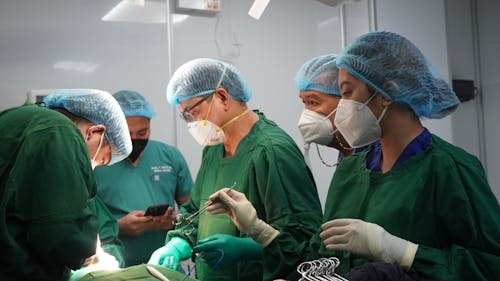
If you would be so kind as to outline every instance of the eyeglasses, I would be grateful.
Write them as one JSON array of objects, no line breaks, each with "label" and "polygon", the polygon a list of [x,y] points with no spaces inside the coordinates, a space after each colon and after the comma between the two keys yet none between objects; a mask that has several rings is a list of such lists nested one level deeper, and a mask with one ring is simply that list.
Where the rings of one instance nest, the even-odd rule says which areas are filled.
[{"label": "eyeglasses", "polygon": [[213,94],[209,94],[204,97],[191,106],[179,113],[179,116],[187,122],[193,122],[195,119],[191,112],[189,112],[199,105],[204,101],[208,99]]}]

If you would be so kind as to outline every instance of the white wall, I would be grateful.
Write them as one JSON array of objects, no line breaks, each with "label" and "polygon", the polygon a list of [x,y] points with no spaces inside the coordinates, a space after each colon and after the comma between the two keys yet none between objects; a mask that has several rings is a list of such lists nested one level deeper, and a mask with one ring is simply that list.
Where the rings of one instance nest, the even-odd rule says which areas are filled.
[{"label": "white wall", "polygon": [[500,20],[496,14],[500,9],[500,1],[454,0],[446,0],[447,17],[448,47],[450,55],[450,69],[454,79],[461,79],[474,80],[475,85],[478,89],[478,95],[475,99],[462,103],[457,111],[453,116],[453,132],[455,143],[480,158],[486,169],[489,183],[496,196],[500,200],[500,152],[496,147],[497,141],[500,136],[500,127],[497,122],[500,116],[498,109],[500,102],[498,91],[500,84],[500,60],[498,53],[500,46],[500,39],[497,28],[500,24]]},{"label": "white wall", "polygon": [[[168,69],[166,25],[107,22],[100,21],[102,17],[120,1],[115,0],[111,1],[91,0],[47,0],[43,1],[29,0],[0,1],[0,110],[21,104],[25,101],[27,91],[31,89],[78,88],[95,88],[113,92],[122,89],[135,89],[147,96],[153,104],[158,116],[153,121],[153,137],[171,142],[173,133],[171,122],[165,122],[172,115],[170,107],[166,105],[164,96],[165,86],[168,80]],[[66,61],[84,62],[95,66],[95,70],[90,72],[54,68],[55,64]]]},{"label": "white wall", "polygon": [[[254,94],[249,107],[260,109],[290,134],[301,147],[302,141],[296,126],[302,107],[293,83],[295,74],[302,63],[314,56],[326,53],[338,53],[342,47],[342,37],[347,44],[357,36],[374,28],[399,32],[415,42],[430,58],[446,77],[448,77],[448,59],[443,0],[375,0],[376,26],[370,26],[370,0],[345,5],[342,10],[338,7],[330,7],[313,0],[272,0],[259,22],[246,15],[253,0],[222,1],[222,12],[216,17],[195,16],[170,26],[172,51],[169,62],[167,24],[150,24],[103,22],[99,19],[120,1],[116,0],[15,0],[17,1],[0,1],[0,110],[23,103],[28,89],[72,87],[98,88],[112,92],[124,88],[136,89],[144,94],[152,103],[158,115],[153,121],[152,138],[178,145],[188,161],[192,174],[196,175],[200,162],[201,149],[188,134],[184,123],[177,117],[175,108],[165,102],[165,88],[168,82],[170,63],[173,70],[188,60],[199,57],[212,57],[227,60],[239,68],[251,85]],[[314,150],[311,151],[313,170],[323,203],[334,170],[321,165]],[[62,60],[88,62],[97,65],[94,72],[54,69],[54,63]],[[450,118],[425,123],[430,129],[447,140],[453,140]],[[322,147],[323,157],[333,163],[337,153]],[[345,34],[341,32],[341,19],[345,25]]]}]

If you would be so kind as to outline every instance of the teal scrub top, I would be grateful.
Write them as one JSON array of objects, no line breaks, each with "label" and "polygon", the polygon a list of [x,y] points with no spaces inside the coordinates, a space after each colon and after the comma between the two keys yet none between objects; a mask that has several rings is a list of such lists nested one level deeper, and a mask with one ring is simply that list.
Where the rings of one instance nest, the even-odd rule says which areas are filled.
[{"label": "teal scrub top", "polygon": [[[168,203],[172,208],[176,205],[175,200],[189,195],[194,184],[186,162],[179,150],[172,146],[157,141],[149,140],[139,160],[137,167],[133,166],[127,158],[111,166],[95,168],[95,175],[98,187],[98,195],[106,205],[116,220],[135,210],[146,210],[148,206]],[[154,250],[164,245],[167,231],[153,230],[144,233],[139,236],[129,236],[121,235],[120,238],[124,244],[126,264],[128,266],[147,262]]]},{"label": "teal scrub top", "polygon": [[[273,122],[257,111],[259,118],[250,131],[240,142],[233,157],[224,158],[224,144],[204,147],[201,166],[196,179],[195,186],[191,194],[191,199],[182,206],[181,212],[184,216],[188,216],[203,207],[209,196],[223,187],[229,187],[236,183],[234,189],[245,194],[256,210],[258,217],[280,231],[279,236],[264,249],[264,259],[260,261],[241,261],[234,267],[224,270],[210,269],[207,264],[197,259],[197,278],[204,281],[213,280],[241,280],[270,280],[281,278],[292,280],[298,280],[296,268],[303,258],[308,249],[309,241],[320,225],[322,216],[321,207],[313,177],[303,158],[302,154],[292,139]],[[181,226],[168,233],[168,238],[179,236],[184,238],[194,247],[198,241],[214,234],[221,233],[245,237],[225,214],[215,215],[204,213],[195,224],[195,230],[189,236],[190,226]]]},{"label": "teal scrub top", "polygon": [[0,248],[3,252],[0,256],[0,280],[67,280],[71,269],[79,269],[85,259],[95,253],[97,233],[97,219],[88,205],[89,199],[95,195],[96,188],[88,151],[81,132],[68,118],[58,112],[34,105],[25,105],[20,107],[9,109],[0,113],[0,211]]},{"label": "teal scrub top", "polygon": [[[500,206],[488,183],[481,164],[477,158],[433,135],[428,148],[423,152],[411,157],[387,173],[373,172],[366,168],[366,159],[368,151],[345,158],[338,167],[334,175],[326,201],[324,221],[341,218],[355,218],[380,225],[391,234],[420,245],[408,274],[435,280],[500,280]],[[318,232],[311,241],[312,254],[309,259],[334,255],[340,259],[339,273],[346,273],[353,267],[370,261],[365,258],[341,251],[328,251],[321,240]]]}]

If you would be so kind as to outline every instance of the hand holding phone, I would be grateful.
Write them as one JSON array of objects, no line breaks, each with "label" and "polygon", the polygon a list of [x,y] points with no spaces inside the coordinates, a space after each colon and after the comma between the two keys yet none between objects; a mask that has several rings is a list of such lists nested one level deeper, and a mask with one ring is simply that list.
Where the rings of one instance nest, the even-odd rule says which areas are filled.
[{"label": "hand holding phone", "polygon": [[160,216],[164,215],[167,210],[169,206],[169,204],[160,204],[158,205],[153,205],[147,208],[146,212],[145,212],[144,216]]}]

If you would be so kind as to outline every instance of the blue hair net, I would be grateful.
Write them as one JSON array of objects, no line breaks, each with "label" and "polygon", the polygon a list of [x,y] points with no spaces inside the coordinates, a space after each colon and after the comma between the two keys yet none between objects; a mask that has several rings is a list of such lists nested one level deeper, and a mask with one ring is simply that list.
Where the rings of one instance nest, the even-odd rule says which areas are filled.
[{"label": "blue hair net", "polygon": [[148,119],[152,119],[155,115],[155,113],[153,109],[147,100],[139,93],[135,91],[129,90],[122,90],[113,94],[113,96],[118,102],[124,113],[126,117],[131,116],[139,116],[144,117]]},{"label": "blue hair net", "polygon": [[340,96],[340,91],[338,85],[338,69],[336,65],[336,55],[330,54],[316,57],[304,63],[296,74],[295,81],[296,87],[299,91],[314,90],[333,95]]},{"label": "blue hair net", "polygon": [[43,101],[48,108],[62,108],[75,115],[85,119],[95,124],[101,124],[106,127],[105,136],[111,148],[111,158],[108,165],[111,165],[127,157],[132,152],[132,145],[126,120],[122,110],[117,102],[112,95],[104,91],[89,89],[61,89],[45,97]]},{"label": "blue hair net", "polygon": [[234,66],[218,60],[206,58],[200,58],[188,62],[179,67],[172,76],[167,87],[167,99],[170,104],[178,104],[183,101],[191,98],[208,94],[215,92],[216,88],[220,87],[225,89],[233,99],[243,102],[247,102],[251,97],[251,92],[247,83],[241,74]]},{"label": "blue hair net", "polygon": [[389,32],[372,32],[359,37],[342,51],[337,58],[337,66],[344,69],[390,100],[413,110],[417,116],[432,118],[441,118],[451,113],[458,107],[459,101],[456,95],[445,80],[441,78],[437,70],[425,57],[416,46],[407,39],[397,34]]}]

